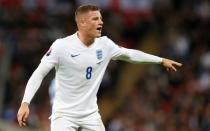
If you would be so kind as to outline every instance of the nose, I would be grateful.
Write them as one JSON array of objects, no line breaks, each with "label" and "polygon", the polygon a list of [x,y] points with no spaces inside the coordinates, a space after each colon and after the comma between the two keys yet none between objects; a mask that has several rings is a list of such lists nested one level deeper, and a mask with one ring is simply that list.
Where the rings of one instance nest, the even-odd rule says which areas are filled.
[{"label": "nose", "polygon": [[101,18],[99,21],[100,26],[101,25],[103,25],[103,20]]}]

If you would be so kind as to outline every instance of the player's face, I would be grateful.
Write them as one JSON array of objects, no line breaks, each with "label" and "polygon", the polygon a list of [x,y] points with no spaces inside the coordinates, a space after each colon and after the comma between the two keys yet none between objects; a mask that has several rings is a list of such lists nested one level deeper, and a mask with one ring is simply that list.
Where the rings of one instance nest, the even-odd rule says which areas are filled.
[{"label": "player's face", "polygon": [[89,11],[86,16],[85,26],[85,30],[87,34],[90,34],[88,35],[92,37],[96,38],[94,37],[99,37],[101,36],[102,28],[103,23],[102,18],[100,11]]}]

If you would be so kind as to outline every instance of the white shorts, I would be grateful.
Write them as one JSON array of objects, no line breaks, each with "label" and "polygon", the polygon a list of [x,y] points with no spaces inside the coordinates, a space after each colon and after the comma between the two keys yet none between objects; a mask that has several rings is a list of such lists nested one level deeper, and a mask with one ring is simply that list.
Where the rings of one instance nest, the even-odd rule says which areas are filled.
[{"label": "white shorts", "polygon": [[57,117],[53,119],[51,119],[51,131],[105,131],[105,128],[101,119],[99,118],[100,119],[91,120],[81,121],[77,121],[69,120],[67,117],[63,116],[61,117]]}]

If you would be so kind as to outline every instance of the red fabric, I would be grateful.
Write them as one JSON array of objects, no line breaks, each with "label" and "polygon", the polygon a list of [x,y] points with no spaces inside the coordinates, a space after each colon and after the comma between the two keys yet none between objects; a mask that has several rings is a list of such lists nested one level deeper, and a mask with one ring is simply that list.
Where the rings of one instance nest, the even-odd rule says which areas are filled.
[{"label": "red fabric", "polygon": [[19,0],[0,0],[0,3],[1,7],[8,9],[13,9],[22,7],[21,6],[21,2],[23,1]]},{"label": "red fabric", "polygon": [[111,5],[111,9],[114,11],[118,12],[120,9],[119,4],[119,0],[112,0]]}]

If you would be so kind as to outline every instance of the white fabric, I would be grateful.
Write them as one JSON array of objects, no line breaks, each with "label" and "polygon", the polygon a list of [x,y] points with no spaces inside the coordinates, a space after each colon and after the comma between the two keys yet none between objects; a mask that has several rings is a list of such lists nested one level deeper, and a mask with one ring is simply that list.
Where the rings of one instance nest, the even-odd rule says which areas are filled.
[{"label": "white fabric", "polygon": [[58,117],[54,119],[51,119],[51,130],[49,131],[77,131],[77,130],[79,127],[80,126],[73,121],[68,120],[65,116],[63,117]]},{"label": "white fabric", "polygon": [[30,102],[31,100],[34,95],[40,86],[43,79],[46,75],[53,67],[53,65],[52,64],[48,64],[40,63],[38,67],[33,73],[28,82],[26,86],[25,93],[23,99],[22,103],[23,102],[31,103]]},{"label": "white fabric", "polygon": [[97,119],[82,121],[72,120],[65,116],[61,116],[63,117],[58,117],[54,119],[51,119],[51,131],[78,131],[79,128],[80,130],[81,131],[105,131],[105,128],[101,119]]},{"label": "white fabric", "polygon": [[47,54],[43,57],[39,66],[33,74],[29,80],[27,85],[23,100],[22,102],[30,103],[32,98],[39,87],[44,77],[54,66],[56,70],[56,74],[55,81],[56,85],[55,92],[56,92],[53,105],[52,114],[52,118],[60,116],[68,116],[73,119],[87,120],[101,118],[98,112],[97,99],[96,94],[97,96],[98,89],[105,71],[108,64],[111,59],[116,60],[123,60],[128,61],[134,63],[147,62],[160,63],[162,60],[162,58],[144,53],[140,51],[129,49],[123,48],[118,46],[112,41],[109,38],[105,37],[96,38],[94,42],[91,46],[87,47],[81,42],[76,33],[72,35],[65,38],[56,40],[52,45],[50,49]]}]

